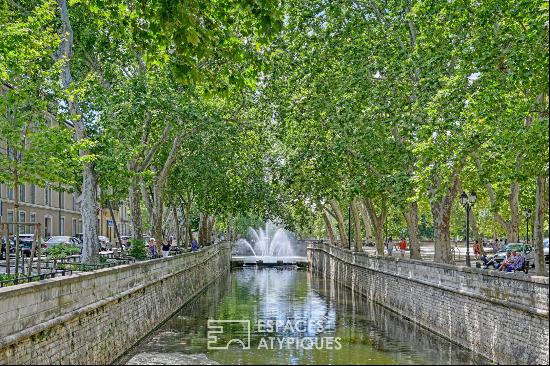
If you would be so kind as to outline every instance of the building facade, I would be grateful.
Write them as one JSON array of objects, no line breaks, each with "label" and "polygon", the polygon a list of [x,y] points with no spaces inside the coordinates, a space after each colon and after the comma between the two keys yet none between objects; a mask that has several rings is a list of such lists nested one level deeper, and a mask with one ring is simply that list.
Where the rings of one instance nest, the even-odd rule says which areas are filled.
[{"label": "building facade", "polygon": [[[18,222],[35,222],[41,224],[41,235],[45,238],[56,235],[66,235],[73,236],[82,231],[82,221],[75,195],[65,192],[60,192],[49,186],[42,188],[32,184],[22,184],[16,189],[19,189],[19,197]],[[9,223],[14,222],[14,198],[15,194],[13,185],[7,184],[0,184],[0,202],[1,200],[0,222]],[[31,226],[18,228],[20,233],[33,233],[34,229]],[[14,226],[10,224],[9,228],[10,234],[13,235],[15,230]]]},{"label": "building facade", "polygon": [[[109,207],[105,208],[102,208],[98,216],[98,229],[99,235],[107,236],[112,243],[116,242],[116,234],[113,220],[111,214]],[[121,236],[131,236],[131,229],[129,217],[129,207],[124,201],[117,207],[113,205],[113,214],[115,218],[117,227]]]},{"label": "building facade", "polygon": [[[18,212],[19,222],[35,222],[41,224],[41,234],[43,238],[59,235],[74,236],[82,232],[82,221],[76,194],[55,190],[53,186],[48,186],[44,188],[31,184],[20,184],[19,188],[19,207]],[[11,223],[15,221],[14,212],[14,200],[15,194],[13,185],[0,183],[0,223]],[[116,236],[113,219],[108,208],[104,208],[98,212],[98,234],[108,237],[112,242],[116,242]],[[127,205],[123,203],[113,207],[113,213],[121,235],[130,235],[130,225]],[[30,226],[21,226],[18,233],[34,233],[34,228]],[[8,225],[9,235],[15,234],[15,225]]]}]

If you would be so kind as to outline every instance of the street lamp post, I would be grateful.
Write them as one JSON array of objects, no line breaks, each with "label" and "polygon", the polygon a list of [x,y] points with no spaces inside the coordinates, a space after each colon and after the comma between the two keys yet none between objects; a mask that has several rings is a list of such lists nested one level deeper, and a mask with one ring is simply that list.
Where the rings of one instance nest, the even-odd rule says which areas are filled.
[{"label": "street lamp post", "polygon": [[476,200],[476,192],[470,192],[469,196],[464,192],[462,192],[461,196],[461,203],[466,211],[466,264],[469,268],[471,265],[470,261],[469,242],[469,215],[472,208]]},{"label": "street lamp post", "polygon": [[533,212],[529,209],[524,209],[523,212],[523,214],[526,219],[526,244],[529,244],[529,219],[532,213]]}]

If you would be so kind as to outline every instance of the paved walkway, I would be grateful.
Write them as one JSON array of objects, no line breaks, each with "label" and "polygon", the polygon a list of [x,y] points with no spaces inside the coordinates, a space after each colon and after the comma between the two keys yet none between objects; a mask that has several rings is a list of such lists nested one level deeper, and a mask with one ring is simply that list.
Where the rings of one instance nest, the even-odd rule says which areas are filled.
[{"label": "paved walkway", "polygon": [[[433,242],[430,244],[422,243],[420,248],[421,250],[421,255],[423,260],[433,260],[435,251]],[[455,256],[455,263],[465,262],[466,258],[466,247],[463,243],[458,243],[458,245],[454,246]],[[363,248],[365,252],[371,254],[376,254],[376,248],[373,246],[368,246]],[[396,243],[396,247],[393,251],[392,256],[398,258],[402,257],[400,250],[398,248],[398,243]],[[475,260],[473,253],[473,247],[474,246],[470,245],[470,254],[471,262],[474,264]],[[408,248],[405,253],[405,258],[410,258],[410,253]],[[388,255],[386,249],[384,254]]]}]

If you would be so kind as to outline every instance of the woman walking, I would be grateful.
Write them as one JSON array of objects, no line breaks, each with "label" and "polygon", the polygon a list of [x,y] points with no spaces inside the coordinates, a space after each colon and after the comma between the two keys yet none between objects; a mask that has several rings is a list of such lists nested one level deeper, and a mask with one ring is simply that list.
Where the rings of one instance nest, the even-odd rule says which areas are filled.
[{"label": "woman walking", "polygon": [[150,238],[149,241],[148,245],[149,253],[150,258],[153,259],[157,257],[156,241],[155,238]]},{"label": "woman walking", "polygon": [[163,258],[165,258],[169,256],[169,253],[171,245],[170,242],[169,242],[162,244],[162,252]]}]

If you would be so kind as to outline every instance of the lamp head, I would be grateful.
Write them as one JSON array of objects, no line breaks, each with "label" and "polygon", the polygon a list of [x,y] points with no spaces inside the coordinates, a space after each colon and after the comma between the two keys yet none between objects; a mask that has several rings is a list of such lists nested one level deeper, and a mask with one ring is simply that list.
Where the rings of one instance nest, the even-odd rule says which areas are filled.
[{"label": "lamp head", "polygon": [[466,206],[468,202],[468,198],[467,194],[463,191],[460,197],[461,198],[461,202],[463,206]]},{"label": "lamp head", "polygon": [[471,192],[470,193],[469,202],[472,204],[474,204],[476,201],[477,196],[475,192],[473,191]]}]

